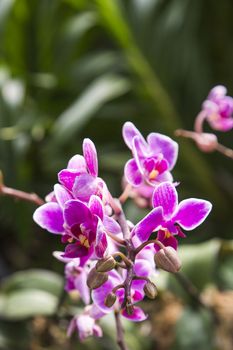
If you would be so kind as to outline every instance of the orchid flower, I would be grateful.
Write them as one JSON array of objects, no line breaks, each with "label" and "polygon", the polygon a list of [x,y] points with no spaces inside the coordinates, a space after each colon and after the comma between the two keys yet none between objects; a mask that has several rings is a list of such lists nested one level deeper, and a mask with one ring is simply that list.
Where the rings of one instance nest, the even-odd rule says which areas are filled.
[{"label": "orchid flower", "polygon": [[106,186],[103,180],[98,177],[98,162],[96,149],[94,143],[90,139],[86,138],[83,142],[83,156],[77,155],[73,156],[69,161],[66,169],[61,170],[58,174],[58,178],[60,183],[73,194],[74,198],[78,199],[85,202],[88,202],[92,194],[97,195],[102,199],[105,199],[107,196],[107,191]]},{"label": "orchid flower", "polygon": [[192,198],[181,201],[178,205],[178,195],[175,186],[169,182],[163,182],[154,191],[152,201],[154,209],[134,227],[132,234],[135,235],[143,242],[147,241],[153,231],[158,231],[157,239],[162,242],[166,246],[171,246],[175,249],[177,249],[177,240],[174,236],[186,237],[185,236],[181,229],[189,231],[194,229],[200,225],[205,220],[212,208],[211,202],[205,200]]},{"label": "orchid flower", "polygon": [[34,221],[42,227],[52,233],[62,235],[62,243],[68,243],[65,249],[64,257],[70,258],[74,258],[78,257],[88,259],[94,254],[100,258],[104,256],[108,245],[107,233],[120,234],[121,230],[119,226],[115,220],[104,213],[104,207],[99,197],[94,195],[90,197],[89,203],[84,203],[76,199],[69,199],[72,197],[67,190],[60,185],[55,185],[55,189],[54,191],[58,202],[50,202],[43,205],[38,208],[33,215]]},{"label": "orchid flower", "polygon": [[126,122],[123,127],[123,137],[125,142],[132,152],[133,158],[128,161],[125,166],[125,177],[128,183],[132,185],[139,193],[145,197],[151,197],[151,195],[155,186],[164,181],[172,181],[172,176],[170,172],[173,168],[176,162],[178,153],[178,144],[170,138],[164,135],[157,133],[150,133],[148,136],[146,141],[137,128],[130,122]]},{"label": "orchid flower", "polygon": [[227,131],[233,129],[233,98],[229,96],[226,96],[227,90],[224,86],[218,85],[213,88],[210,92],[207,98],[203,104],[203,111],[206,115],[206,118],[212,128],[219,131]]}]

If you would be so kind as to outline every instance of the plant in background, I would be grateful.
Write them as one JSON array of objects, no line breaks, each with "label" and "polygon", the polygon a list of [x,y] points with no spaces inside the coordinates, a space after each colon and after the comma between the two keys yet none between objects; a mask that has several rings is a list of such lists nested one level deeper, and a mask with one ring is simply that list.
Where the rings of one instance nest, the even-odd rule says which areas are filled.
[{"label": "plant in background", "polygon": [[212,133],[205,133],[203,130],[203,125],[204,121],[207,121],[212,129],[219,131],[225,132],[231,130],[233,127],[233,98],[229,96],[226,96],[227,90],[225,86],[219,85],[212,88],[207,98],[203,103],[201,112],[197,116],[195,120],[194,127],[194,131],[190,131],[184,130],[179,129],[175,131],[176,136],[181,136],[193,139],[200,150],[204,152],[209,152],[218,151],[228,157],[233,159],[233,150],[225,147],[219,143],[216,135]]}]

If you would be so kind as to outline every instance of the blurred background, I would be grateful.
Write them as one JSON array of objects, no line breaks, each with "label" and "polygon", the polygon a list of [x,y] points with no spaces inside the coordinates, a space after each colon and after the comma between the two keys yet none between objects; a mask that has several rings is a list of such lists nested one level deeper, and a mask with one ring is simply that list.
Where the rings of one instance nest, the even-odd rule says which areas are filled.
[{"label": "blurred background", "polygon": [[[174,138],[176,128],[192,129],[195,117],[210,89],[219,83],[227,86],[229,95],[233,96],[233,28],[232,24],[233,4],[231,0],[110,0],[0,0],[0,166],[7,186],[38,194],[43,197],[52,190],[57,180],[57,172],[65,167],[71,156],[81,152],[82,139],[89,136],[97,146],[101,176],[105,179],[114,196],[120,196],[124,163],[131,155],[121,137],[121,129],[124,122],[130,120],[146,135],[153,131],[166,134],[180,143],[179,158],[173,173],[175,180],[181,182],[179,189],[181,199],[188,197],[198,197],[210,200],[213,204],[213,211],[206,222],[182,241],[180,251],[183,261],[183,269],[214,309],[215,315],[196,306],[168,274],[158,276],[159,298],[152,302],[145,302],[145,307],[150,315],[149,321],[137,326],[126,324],[128,344],[134,349],[182,350],[197,349],[210,350],[214,349],[229,350],[233,349],[233,293],[233,237],[233,173],[232,161],[219,154],[202,154],[191,141]],[[63,264],[53,259],[52,252],[60,249],[59,240],[39,228],[31,219],[36,206],[1,196],[0,201],[0,276],[2,280],[0,292],[0,349],[32,350],[47,349],[113,349],[113,320],[105,322],[105,337],[101,340],[91,340],[81,346],[76,337],[68,342],[64,333],[69,319],[66,315],[67,307],[75,312],[78,304],[69,299],[59,320],[54,317],[54,309],[63,289]],[[135,223],[145,214],[145,210],[137,209],[132,201],[128,201],[125,208],[128,217]],[[218,134],[220,142],[232,149],[232,132]]]}]

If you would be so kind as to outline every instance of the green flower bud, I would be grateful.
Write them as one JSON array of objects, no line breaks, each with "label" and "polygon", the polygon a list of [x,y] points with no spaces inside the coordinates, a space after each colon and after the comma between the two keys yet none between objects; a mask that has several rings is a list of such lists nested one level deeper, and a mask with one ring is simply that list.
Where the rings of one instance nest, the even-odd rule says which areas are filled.
[{"label": "green flower bud", "polygon": [[155,299],[158,293],[155,284],[150,281],[147,281],[147,282],[144,287],[144,289],[143,287],[146,296],[151,299]]},{"label": "green flower bud", "polygon": [[108,308],[109,306],[109,308],[113,306],[116,301],[116,297],[115,293],[111,292],[106,296],[104,303]]},{"label": "green flower bud", "polygon": [[156,266],[159,267],[164,270],[169,272],[176,273],[180,270],[181,266],[181,262],[179,257],[175,249],[169,246],[168,246],[161,249],[155,254],[154,258]]},{"label": "green flower bud", "polygon": [[105,283],[108,279],[108,274],[106,273],[98,272],[94,267],[89,273],[87,279],[87,285],[90,289],[94,289],[98,288]]},{"label": "green flower bud", "polygon": [[100,260],[96,263],[96,270],[99,272],[107,272],[115,268],[116,264],[116,263],[115,259],[111,256],[104,258]]}]

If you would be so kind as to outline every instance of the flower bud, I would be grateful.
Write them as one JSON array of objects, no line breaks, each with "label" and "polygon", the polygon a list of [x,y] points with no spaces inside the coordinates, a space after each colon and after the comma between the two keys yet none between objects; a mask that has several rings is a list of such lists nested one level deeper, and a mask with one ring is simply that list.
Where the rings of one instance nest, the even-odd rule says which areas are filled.
[{"label": "flower bud", "polygon": [[161,268],[166,271],[174,273],[176,273],[180,270],[181,266],[181,262],[179,257],[175,249],[169,246],[168,246],[161,249],[155,254],[154,258],[156,266]]},{"label": "flower bud", "polygon": [[99,272],[106,272],[111,270],[115,268],[116,264],[116,263],[115,259],[111,256],[104,258],[100,260],[96,263],[96,270]]},{"label": "flower bud", "polygon": [[155,284],[150,281],[147,281],[143,289],[146,296],[151,299],[155,299],[158,293],[157,294],[157,289],[155,285]]},{"label": "flower bud", "polygon": [[98,272],[94,267],[89,273],[87,279],[87,285],[90,289],[94,289],[98,288],[105,283],[108,279],[108,274],[106,273]]},{"label": "flower bud", "polygon": [[113,306],[116,301],[116,297],[115,293],[111,292],[106,296],[106,297],[104,301],[104,303],[108,308],[109,306],[109,308]]},{"label": "flower bud", "polygon": [[212,152],[216,150],[218,143],[218,141],[216,135],[209,133],[203,133],[199,134],[197,133],[194,138],[199,149],[204,152]]}]

